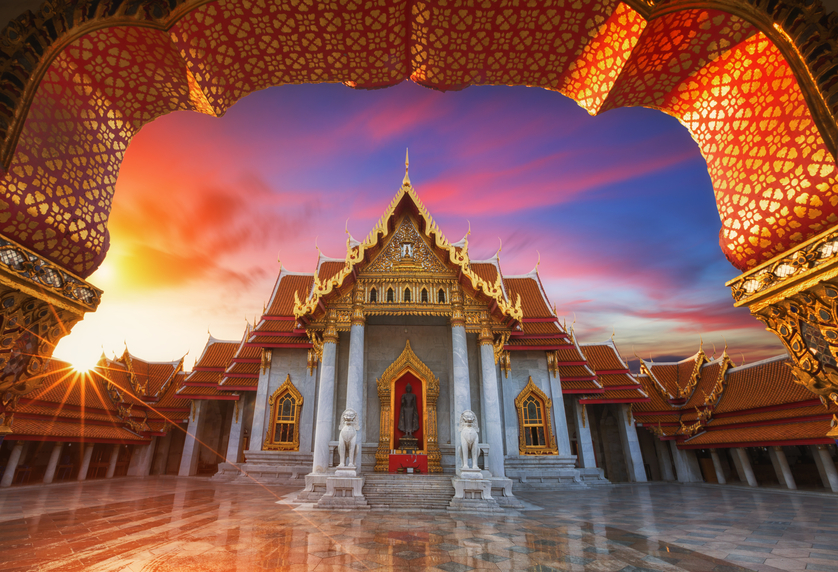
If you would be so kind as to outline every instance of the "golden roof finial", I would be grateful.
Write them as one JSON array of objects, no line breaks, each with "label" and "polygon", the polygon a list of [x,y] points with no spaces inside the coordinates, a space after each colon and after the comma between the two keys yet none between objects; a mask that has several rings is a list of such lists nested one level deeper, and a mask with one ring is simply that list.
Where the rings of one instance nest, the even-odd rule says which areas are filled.
[{"label": "golden roof finial", "polygon": [[612,333],[611,338],[610,338],[612,342],[614,341],[615,333],[615,326],[613,326],[612,329]]},{"label": "golden roof finial", "polygon": [[409,167],[409,156],[408,149],[406,149],[405,166],[405,174],[402,185],[410,188],[411,184],[408,173]]}]

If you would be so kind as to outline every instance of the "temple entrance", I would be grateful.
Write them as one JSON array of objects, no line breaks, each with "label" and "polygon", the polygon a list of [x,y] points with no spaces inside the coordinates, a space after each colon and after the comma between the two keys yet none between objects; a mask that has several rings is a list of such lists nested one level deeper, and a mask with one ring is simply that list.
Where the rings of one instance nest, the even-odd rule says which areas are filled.
[{"label": "temple entrance", "polygon": [[376,453],[375,472],[408,473],[442,473],[441,456],[438,445],[436,408],[439,391],[439,381],[431,371],[413,352],[408,341],[403,352],[387,369],[377,383],[378,393],[381,407],[379,444]]}]

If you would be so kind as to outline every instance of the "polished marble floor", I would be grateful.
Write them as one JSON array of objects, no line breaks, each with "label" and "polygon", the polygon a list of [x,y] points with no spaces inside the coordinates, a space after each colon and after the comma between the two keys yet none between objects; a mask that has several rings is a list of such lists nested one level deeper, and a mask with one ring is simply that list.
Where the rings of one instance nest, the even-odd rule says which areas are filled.
[{"label": "polished marble floor", "polygon": [[157,572],[297,570],[336,571],[381,570],[521,570],[548,572],[552,570],[643,571],[711,571],[838,570],[838,496],[700,485],[620,485],[569,493],[525,494],[521,498],[541,508],[503,516],[452,516],[446,513],[370,512],[364,514],[307,510],[288,501],[297,489],[217,484],[202,478],[150,477],[10,488],[0,492],[0,570],[113,571]]}]

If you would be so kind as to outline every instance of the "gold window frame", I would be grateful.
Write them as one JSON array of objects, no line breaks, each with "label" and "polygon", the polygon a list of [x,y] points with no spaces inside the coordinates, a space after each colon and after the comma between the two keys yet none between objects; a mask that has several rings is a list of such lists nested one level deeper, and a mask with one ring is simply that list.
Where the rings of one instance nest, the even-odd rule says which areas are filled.
[{"label": "gold window frame", "polygon": [[[553,433],[552,424],[552,400],[535,384],[530,376],[526,386],[514,401],[518,415],[519,425],[519,455],[558,455],[557,444]],[[543,404],[543,417],[542,422],[544,429],[544,435],[546,443],[544,446],[527,446],[526,442],[524,421],[525,417],[524,410],[524,404],[530,396],[533,396]]]},{"label": "gold window frame", "polygon": [[[289,373],[285,381],[271,396],[268,401],[270,408],[270,421],[262,450],[295,451],[299,451],[300,437],[300,417],[303,404],[303,397],[291,381]],[[294,442],[275,442],[274,437],[276,428],[279,403],[281,399],[285,394],[289,394],[295,399],[296,403],[294,418]]]}]

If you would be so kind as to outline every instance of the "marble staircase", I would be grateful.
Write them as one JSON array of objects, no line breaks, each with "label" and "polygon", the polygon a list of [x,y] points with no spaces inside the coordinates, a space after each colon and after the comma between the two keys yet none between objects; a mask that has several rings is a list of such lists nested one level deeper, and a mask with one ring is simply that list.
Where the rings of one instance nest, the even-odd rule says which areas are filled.
[{"label": "marble staircase", "polygon": [[455,492],[451,481],[452,475],[422,475],[367,473],[363,491],[364,496],[371,509],[402,509],[446,511]]}]

